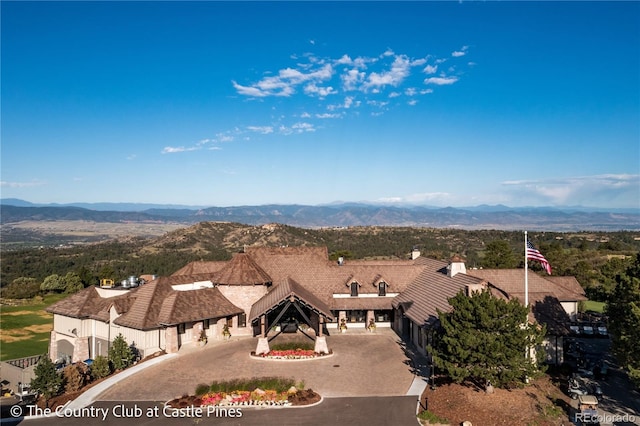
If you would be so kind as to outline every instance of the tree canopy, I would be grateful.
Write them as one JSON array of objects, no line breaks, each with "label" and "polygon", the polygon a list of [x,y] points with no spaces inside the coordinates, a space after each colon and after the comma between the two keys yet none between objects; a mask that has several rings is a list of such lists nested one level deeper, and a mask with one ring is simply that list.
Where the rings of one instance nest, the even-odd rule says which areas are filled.
[{"label": "tree canopy", "polygon": [[434,364],[458,383],[470,381],[485,385],[490,383],[498,387],[511,387],[526,383],[527,378],[534,377],[539,371],[539,363],[536,356],[531,357],[531,349],[539,346],[544,335],[544,328],[528,322],[528,309],[514,299],[507,301],[493,297],[487,289],[468,296],[462,291],[448,301],[452,308],[451,312],[439,312],[440,328],[435,344],[429,349],[433,356]]},{"label": "tree canopy", "polygon": [[517,266],[518,262],[512,249],[508,241],[502,240],[497,240],[489,243],[486,248],[486,252],[482,264],[485,268],[513,268]]},{"label": "tree canopy", "polygon": [[629,266],[625,272],[617,277],[617,283],[610,296],[606,308],[606,312],[609,317],[609,328],[612,339],[612,349],[621,366],[627,369],[632,380],[640,387],[640,343],[640,254],[637,254],[634,263]]}]

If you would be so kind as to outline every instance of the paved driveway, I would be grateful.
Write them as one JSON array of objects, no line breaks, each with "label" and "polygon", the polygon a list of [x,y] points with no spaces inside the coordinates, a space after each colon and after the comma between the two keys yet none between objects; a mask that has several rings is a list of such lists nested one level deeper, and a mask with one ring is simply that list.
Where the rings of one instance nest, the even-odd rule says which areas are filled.
[{"label": "paved driveway", "polygon": [[327,337],[328,347],[334,351],[334,356],[314,360],[288,362],[253,359],[249,354],[256,347],[257,338],[247,338],[211,344],[201,348],[186,348],[176,357],[156,365],[119,382],[98,397],[99,401],[166,401],[185,394],[193,394],[196,386],[201,383],[210,383],[214,380],[271,376],[290,377],[297,381],[303,381],[306,388],[311,388],[325,397],[388,396],[406,395],[414,378],[408,359],[398,342],[397,336],[391,330],[380,330],[375,334],[341,334]]}]

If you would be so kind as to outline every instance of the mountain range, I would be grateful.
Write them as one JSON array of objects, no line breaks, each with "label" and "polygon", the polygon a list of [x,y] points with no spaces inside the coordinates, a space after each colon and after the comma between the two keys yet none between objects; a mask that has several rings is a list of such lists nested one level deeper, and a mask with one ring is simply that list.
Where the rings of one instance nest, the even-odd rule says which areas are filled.
[{"label": "mountain range", "polygon": [[206,221],[234,222],[252,225],[277,223],[306,228],[360,226],[406,226],[440,228],[563,231],[597,230],[601,231],[640,230],[640,209],[615,209],[610,211],[580,207],[532,207],[514,208],[500,205],[457,208],[444,208],[424,206],[398,206],[350,203],[311,206],[307,205],[277,205],[214,207],[154,204],[116,203],[37,204],[17,199],[0,199],[0,223],[5,224],[24,221],[67,220],[82,220],[100,222],[176,222],[188,224]]}]

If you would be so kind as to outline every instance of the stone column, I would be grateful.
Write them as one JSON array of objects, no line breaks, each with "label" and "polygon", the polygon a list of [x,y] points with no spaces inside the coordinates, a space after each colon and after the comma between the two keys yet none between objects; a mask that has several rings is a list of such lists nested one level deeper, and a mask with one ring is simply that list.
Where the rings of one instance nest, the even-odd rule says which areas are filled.
[{"label": "stone column", "polygon": [[318,333],[318,337],[323,337],[323,331],[324,321],[324,317],[321,315],[319,315],[319,320]]},{"label": "stone column", "polygon": [[266,335],[266,315],[261,315],[260,318],[260,333],[261,337],[267,336]]},{"label": "stone column", "polygon": [[255,353],[257,355],[270,353],[270,349],[268,339],[267,337],[259,337]]},{"label": "stone column", "polygon": [[49,357],[54,363],[58,356],[57,337],[57,333],[54,329],[53,331],[52,329],[50,337],[49,350]]},{"label": "stone column", "polygon": [[202,331],[204,328],[203,322],[201,321],[193,324],[192,331],[192,342],[196,343],[197,342],[198,342]]},{"label": "stone column", "polygon": [[314,352],[319,353],[323,353],[328,354],[329,352],[325,336],[318,336],[315,341],[315,343]]},{"label": "stone column", "polygon": [[165,347],[166,345],[165,351],[168,353],[174,353],[178,352],[179,347],[178,338],[177,326],[170,326],[165,329]]},{"label": "stone column", "polygon": [[89,358],[89,337],[76,337],[74,344],[74,349],[72,357],[72,363],[83,361]]}]

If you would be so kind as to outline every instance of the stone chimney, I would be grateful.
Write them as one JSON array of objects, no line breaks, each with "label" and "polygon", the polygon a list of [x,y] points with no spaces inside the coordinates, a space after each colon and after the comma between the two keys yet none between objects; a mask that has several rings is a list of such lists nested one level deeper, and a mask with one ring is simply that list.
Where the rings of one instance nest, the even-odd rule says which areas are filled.
[{"label": "stone chimney", "polygon": [[460,256],[456,254],[451,259],[447,268],[447,276],[452,277],[459,273],[466,274],[466,267],[464,261]]}]

